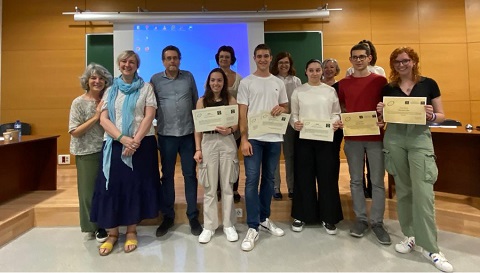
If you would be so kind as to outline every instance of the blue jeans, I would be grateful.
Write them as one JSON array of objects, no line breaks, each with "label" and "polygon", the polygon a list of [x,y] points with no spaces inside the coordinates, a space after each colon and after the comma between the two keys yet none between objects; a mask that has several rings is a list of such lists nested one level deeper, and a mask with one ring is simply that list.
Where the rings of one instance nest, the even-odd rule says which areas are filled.
[{"label": "blue jeans", "polygon": [[195,142],[193,134],[178,137],[158,135],[158,147],[160,154],[162,169],[161,185],[160,190],[161,204],[160,209],[164,217],[166,217],[174,219],[175,215],[174,209],[175,197],[174,178],[177,153],[180,155],[181,161],[182,173],[184,177],[185,189],[185,196],[187,204],[187,209],[186,213],[189,220],[197,218],[199,213],[197,206],[197,188],[198,182],[196,176],[196,163],[193,157],[195,153]]},{"label": "blue jeans", "polygon": [[[257,230],[260,223],[270,216],[270,209],[271,201],[274,191],[274,175],[280,155],[281,147],[281,142],[266,142],[255,140],[249,140],[253,150],[253,155],[244,157],[246,179],[245,190],[245,194],[247,217],[247,223],[249,227]],[[260,191],[258,190],[260,174],[260,167],[262,175],[260,187]]]}]

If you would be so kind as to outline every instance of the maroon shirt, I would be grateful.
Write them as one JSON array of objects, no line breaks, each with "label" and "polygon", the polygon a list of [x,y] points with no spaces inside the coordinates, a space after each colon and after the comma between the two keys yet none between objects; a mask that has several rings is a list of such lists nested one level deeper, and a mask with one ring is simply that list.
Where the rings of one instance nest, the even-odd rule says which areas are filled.
[{"label": "maroon shirt", "polygon": [[[382,101],[382,89],[387,83],[386,77],[372,73],[368,76],[364,77],[358,77],[348,76],[338,82],[338,95],[340,103],[344,105],[347,113],[353,112],[372,111],[376,111],[377,104]],[[381,134],[379,135],[363,136],[346,136],[345,140],[364,141],[382,141],[383,137],[383,130],[380,130]]]}]

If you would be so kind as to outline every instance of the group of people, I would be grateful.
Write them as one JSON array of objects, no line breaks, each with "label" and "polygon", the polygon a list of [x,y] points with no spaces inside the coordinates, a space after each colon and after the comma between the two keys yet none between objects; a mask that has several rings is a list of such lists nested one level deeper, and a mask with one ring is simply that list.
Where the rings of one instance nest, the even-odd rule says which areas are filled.
[{"label": "group of people", "polygon": [[[82,88],[87,92],[73,101],[70,116],[71,152],[76,156],[82,232],[95,233],[102,243],[98,253],[103,256],[110,254],[118,239],[120,226],[127,226],[124,251],[128,253],[137,248],[136,226],[142,219],[155,218],[160,210],[164,219],[156,231],[156,236],[164,236],[174,224],[174,178],[176,158],[179,153],[184,178],[188,217],[192,234],[198,236],[199,243],[208,243],[219,226],[217,201],[221,195],[223,230],[227,240],[233,242],[239,240],[235,225],[234,201],[239,200],[238,187],[239,169],[238,148],[244,156],[245,176],[245,200],[248,230],[240,246],[243,251],[251,251],[259,237],[259,229],[265,230],[275,236],[283,236],[285,232],[269,219],[272,198],[282,198],[279,188],[279,161],[282,142],[285,158],[288,195],[292,200],[292,231],[301,232],[305,224],[320,223],[329,235],[337,234],[336,224],[343,219],[338,184],[340,165],[340,151],[343,138],[350,176],[350,185],[355,219],[349,234],[361,238],[370,227],[380,244],[391,245],[391,239],[383,224],[385,205],[384,169],[395,178],[399,221],[406,239],[394,246],[398,253],[409,253],[417,245],[423,247],[423,253],[440,270],[450,272],[454,269],[437,247],[433,185],[438,177],[430,131],[427,125],[385,124],[383,114],[383,96],[410,96],[427,98],[426,121],[443,122],[444,116],[439,87],[434,80],[420,75],[418,54],[407,46],[395,49],[390,56],[391,73],[388,79],[377,71],[385,71],[374,65],[371,42],[364,40],[352,47],[349,60],[352,66],[344,79],[335,81],[340,69],[335,59],[310,59],[305,66],[306,84],[296,77],[292,56],[287,52],[278,53],[274,61],[269,47],[263,43],[257,46],[252,54],[257,70],[243,78],[230,68],[236,61],[233,47],[221,46],[215,56],[218,66],[207,77],[204,96],[199,99],[193,74],[180,68],[181,52],[176,46],[167,46],[161,51],[165,70],[152,76],[150,83],[145,83],[138,74],[140,59],[134,51],[124,51],[116,58],[121,75],[113,79],[107,70],[98,64],[89,64],[81,78]],[[219,125],[213,131],[195,132],[192,109],[238,104],[239,116],[238,125],[227,127]],[[377,111],[381,135],[343,137],[341,113]],[[290,112],[291,116],[285,135],[269,133],[257,136],[249,134],[249,117],[265,111],[275,116]],[[299,138],[306,120],[330,120],[333,133],[332,142]],[[372,206],[368,217],[364,189],[365,166],[366,160],[371,184]],[[204,187],[203,228],[198,220],[197,195],[198,182]],[[158,170],[157,145],[160,152],[162,177]],[[152,125],[155,116],[157,121],[156,131]]]}]

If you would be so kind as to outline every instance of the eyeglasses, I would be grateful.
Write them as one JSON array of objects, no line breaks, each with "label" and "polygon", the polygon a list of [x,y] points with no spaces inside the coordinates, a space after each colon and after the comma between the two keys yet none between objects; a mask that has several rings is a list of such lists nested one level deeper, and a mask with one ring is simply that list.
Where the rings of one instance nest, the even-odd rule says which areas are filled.
[{"label": "eyeglasses", "polygon": [[175,61],[179,60],[178,56],[168,56],[164,58],[168,61],[174,60]]},{"label": "eyeglasses", "polygon": [[354,55],[350,57],[351,60],[356,61],[358,60],[363,61],[369,56],[365,55],[362,55],[356,56]]},{"label": "eyeglasses", "polygon": [[281,65],[288,65],[291,63],[288,61],[282,62],[284,61],[279,61],[278,64]]},{"label": "eyeglasses", "polygon": [[397,60],[393,61],[394,66],[399,66],[400,64],[404,65],[408,65],[410,63],[411,59],[405,59],[401,60]]}]

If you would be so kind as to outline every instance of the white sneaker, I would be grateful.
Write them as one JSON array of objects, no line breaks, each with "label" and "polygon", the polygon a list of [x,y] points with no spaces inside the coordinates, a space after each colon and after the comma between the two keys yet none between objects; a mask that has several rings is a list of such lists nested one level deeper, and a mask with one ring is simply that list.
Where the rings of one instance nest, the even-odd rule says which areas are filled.
[{"label": "white sneaker", "polygon": [[255,229],[251,228],[249,228],[246,236],[241,245],[241,249],[244,251],[251,251],[254,247],[255,242],[258,240],[259,234]]},{"label": "white sneaker", "polygon": [[293,221],[291,226],[293,231],[297,232],[301,232],[303,229],[303,227],[305,223],[297,219],[293,219],[295,220]]},{"label": "white sneaker", "polygon": [[431,253],[427,251],[423,250],[422,252],[425,257],[430,260],[434,264],[436,268],[444,272],[453,272],[453,267],[447,260],[442,252],[436,253]]},{"label": "white sneaker", "polygon": [[237,241],[238,239],[238,234],[234,226],[231,227],[223,228],[224,233],[226,236],[228,241],[233,242]]},{"label": "white sneaker", "polygon": [[415,238],[413,237],[405,237],[405,239],[399,243],[395,245],[395,250],[400,253],[405,254],[410,253],[415,247]]},{"label": "white sneaker", "polygon": [[202,232],[199,236],[198,239],[199,243],[208,243],[211,239],[211,238],[214,234],[216,232],[211,230],[205,229],[204,228]]},{"label": "white sneaker", "polygon": [[273,235],[278,236],[282,236],[284,235],[284,231],[276,226],[274,223],[267,218],[266,219],[264,222],[260,223],[260,227],[267,231]]}]

